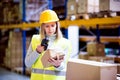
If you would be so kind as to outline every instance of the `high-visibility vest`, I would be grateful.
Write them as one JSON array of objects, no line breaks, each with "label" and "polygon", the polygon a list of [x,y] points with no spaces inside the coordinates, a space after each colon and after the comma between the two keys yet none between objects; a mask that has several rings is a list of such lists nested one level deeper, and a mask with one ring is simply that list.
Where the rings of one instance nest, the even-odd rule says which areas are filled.
[{"label": "high-visibility vest", "polygon": [[[55,70],[55,67],[53,66],[45,68],[44,68],[42,64],[41,59],[45,52],[45,51],[41,53],[38,58],[32,66],[31,80],[65,80],[66,76],[65,78],[66,74],[66,71],[64,70],[59,71]],[[54,42],[53,45],[54,48],[58,46],[62,48],[63,50],[68,49],[68,53],[64,54],[67,55],[67,59],[66,64],[67,65],[68,58],[70,57],[71,49],[71,45],[70,41],[64,38],[61,38],[61,39]],[[41,43],[40,39],[40,35],[33,35],[32,40],[32,49],[35,50],[36,50],[36,47]]]}]

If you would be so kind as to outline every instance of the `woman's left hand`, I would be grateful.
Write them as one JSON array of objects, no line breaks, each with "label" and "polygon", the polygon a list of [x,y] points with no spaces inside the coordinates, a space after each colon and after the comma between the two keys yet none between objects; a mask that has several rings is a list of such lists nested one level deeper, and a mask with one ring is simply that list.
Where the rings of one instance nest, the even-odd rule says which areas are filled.
[{"label": "woman's left hand", "polygon": [[54,58],[49,58],[48,60],[51,64],[57,68],[58,67],[62,64],[60,63],[63,62],[64,58],[63,59],[59,59],[59,56],[57,56],[55,60]]}]

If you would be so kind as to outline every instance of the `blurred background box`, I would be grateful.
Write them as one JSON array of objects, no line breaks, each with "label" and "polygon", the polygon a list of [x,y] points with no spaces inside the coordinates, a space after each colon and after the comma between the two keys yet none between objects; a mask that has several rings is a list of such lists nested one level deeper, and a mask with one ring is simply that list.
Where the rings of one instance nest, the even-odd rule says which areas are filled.
[{"label": "blurred background box", "polygon": [[79,54],[79,59],[83,59],[87,60],[88,58],[89,57],[87,52],[82,52],[82,50]]},{"label": "blurred background box", "polygon": [[69,15],[74,14],[74,16],[77,12],[77,5],[76,0],[68,0],[67,7],[67,14]]},{"label": "blurred background box", "polygon": [[78,8],[77,13],[90,13],[99,12],[99,0],[78,0]]},{"label": "blurred background box", "polygon": [[120,74],[120,64],[117,64],[117,74]]},{"label": "blurred background box", "polygon": [[87,45],[87,51],[90,56],[105,56],[105,50],[104,52],[105,45],[103,43],[93,42],[88,42]]},{"label": "blurred background box", "polygon": [[120,11],[120,0],[99,0],[99,5],[100,11]]}]

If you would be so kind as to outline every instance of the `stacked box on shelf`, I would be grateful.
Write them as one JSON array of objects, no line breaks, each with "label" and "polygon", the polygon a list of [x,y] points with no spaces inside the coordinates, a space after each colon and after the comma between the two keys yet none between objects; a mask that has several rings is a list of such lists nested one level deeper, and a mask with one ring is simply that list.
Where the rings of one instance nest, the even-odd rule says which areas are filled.
[{"label": "stacked box on shelf", "polygon": [[67,4],[67,14],[69,18],[69,15],[75,15],[76,20],[77,19],[80,19],[85,18],[83,19],[88,19],[94,15],[91,14],[99,12],[99,0],[69,0]]},{"label": "stacked box on shelf", "polygon": [[[11,31],[9,35],[8,49],[7,47],[5,55],[4,60],[5,67],[10,69],[16,72],[22,73],[23,69],[22,71],[23,64],[23,60],[22,49],[23,51],[22,44],[22,32],[17,32]],[[28,49],[30,43],[31,37],[26,37],[26,49]],[[26,75],[30,75],[31,69],[27,68],[26,69]]]},{"label": "stacked box on shelf", "polygon": [[120,74],[120,64],[118,62],[117,67],[117,74]]},{"label": "stacked box on shelf", "polygon": [[5,66],[12,69],[12,68],[22,66],[22,43],[21,45],[22,40],[22,36],[21,32],[10,32],[9,38],[8,47],[6,50],[5,59],[4,57],[5,65]]},{"label": "stacked box on shelf", "polygon": [[75,15],[77,12],[77,5],[76,0],[68,0],[67,5],[67,15]]},{"label": "stacked box on shelf", "polygon": [[3,17],[4,15],[3,21],[4,23],[8,23],[9,19],[8,21],[8,16],[7,11],[8,13],[8,7],[7,7],[3,9]]},{"label": "stacked box on shelf", "polygon": [[104,51],[105,45],[103,43],[93,42],[88,42],[87,45],[87,51],[89,56],[105,56],[105,52]]},{"label": "stacked box on shelf", "polygon": [[78,0],[78,8],[77,13],[90,13],[99,12],[99,0]]},{"label": "stacked box on shelf", "polygon": [[13,6],[12,13],[15,13],[12,15],[13,21],[13,23],[20,23],[22,20],[22,15],[21,17],[22,14],[20,12],[20,4],[16,4]]},{"label": "stacked box on shelf", "polygon": [[2,2],[0,2],[0,9],[2,13],[0,13],[0,24],[3,24],[3,9],[2,5],[3,7]]},{"label": "stacked box on shelf", "polygon": [[100,11],[120,11],[120,0],[99,0],[99,7]]},{"label": "stacked box on shelf", "polygon": [[21,21],[21,17],[20,8],[19,4],[20,5],[19,3],[14,3],[8,2],[10,3],[3,3],[4,6],[3,11],[3,15],[4,19],[3,17],[4,24],[8,24],[9,22],[9,24],[14,23],[20,23]]},{"label": "stacked box on shelf", "polygon": [[89,56],[87,52],[84,52],[80,51],[79,56],[80,59],[83,59],[88,60]]}]

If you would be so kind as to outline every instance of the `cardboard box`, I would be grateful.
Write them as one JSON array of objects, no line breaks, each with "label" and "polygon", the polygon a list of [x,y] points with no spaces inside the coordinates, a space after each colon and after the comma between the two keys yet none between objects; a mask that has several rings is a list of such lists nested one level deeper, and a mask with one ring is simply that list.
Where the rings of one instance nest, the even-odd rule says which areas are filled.
[{"label": "cardboard box", "polygon": [[105,45],[102,43],[92,42],[88,42],[87,45],[87,49],[88,55],[93,56],[105,56],[105,50],[104,52]]},{"label": "cardboard box", "polygon": [[117,64],[117,74],[120,74],[120,64]]},{"label": "cardboard box", "polygon": [[50,49],[46,50],[46,51],[42,57],[41,60],[44,68],[50,67],[52,64],[48,62],[48,59],[52,58],[56,60],[58,55],[59,57],[59,59],[63,59],[64,58],[64,54],[61,52],[56,52],[56,51],[52,49]]},{"label": "cardboard box", "polygon": [[99,0],[78,0],[78,8],[77,13],[90,13],[99,12]]},{"label": "cardboard box", "polygon": [[67,4],[67,14],[70,15],[75,15],[77,12],[77,5],[76,0],[71,0],[73,1],[69,0]]},{"label": "cardboard box", "polygon": [[99,3],[100,12],[101,11],[120,11],[120,0],[100,0]]},{"label": "cardboard box", "polygon": [[99,62],[86,60],[78,59],[70,59],[68,62],[67,68],[66,79],[67,80],[116,80],[117,69],[117,65],[113,64]]},{"label": "cardboard box", "polygon": [[87,52],[80,52],[79,55],[79,59],[83,59],[87,60],[88,58],[89,57]]},{"label": "cardboard box", "polygon": [[120,56],[116,56],[118,57],[114,57],[115,64],[116,63],[120,63]]}]

